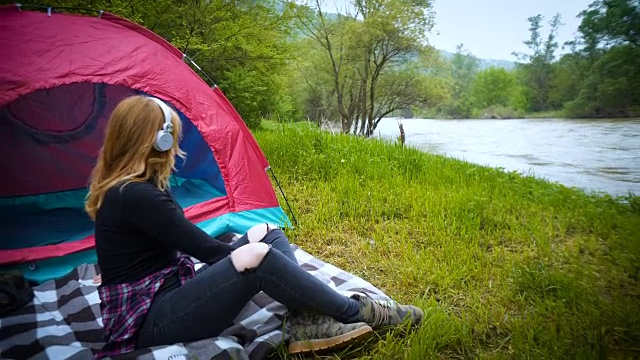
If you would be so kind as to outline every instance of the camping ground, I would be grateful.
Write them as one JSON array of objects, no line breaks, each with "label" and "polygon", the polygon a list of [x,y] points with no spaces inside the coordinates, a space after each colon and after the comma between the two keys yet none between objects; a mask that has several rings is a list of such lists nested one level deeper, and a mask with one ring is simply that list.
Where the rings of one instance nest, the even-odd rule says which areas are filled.
[{"label": "camping ground", "polygon": [[[416,303],[424,308],[426,317],[422,327],[406,336],[404,328],[391,334],[379,333],[373,341],[331,356],[336,358],[403,359],[445,358],[636,358],[640,356],[640,230],[640,197],[616,199],[604,195],[589,194],[531,177],[425,153],[386,142],[320,131],[305,123],[287,124],[263,122],[263,126],[254,133],[283,187],[299,223],[295,230],[286,230],[292,241],[313,255],[364,278],[400,302]],[[282,350],[273,358],[287,358]]]}]

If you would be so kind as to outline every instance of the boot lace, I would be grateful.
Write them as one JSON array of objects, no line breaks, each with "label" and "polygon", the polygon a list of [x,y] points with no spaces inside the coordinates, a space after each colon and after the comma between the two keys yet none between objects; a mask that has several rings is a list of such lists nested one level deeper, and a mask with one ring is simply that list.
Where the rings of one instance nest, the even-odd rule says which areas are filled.
[{"label": "boot lace", "polygon": [[373,326],[381,326],[389,324],[391,311],[390,309],[393,304],[387,301],[375,300],[371,300],[372,305],[373,309]]}]

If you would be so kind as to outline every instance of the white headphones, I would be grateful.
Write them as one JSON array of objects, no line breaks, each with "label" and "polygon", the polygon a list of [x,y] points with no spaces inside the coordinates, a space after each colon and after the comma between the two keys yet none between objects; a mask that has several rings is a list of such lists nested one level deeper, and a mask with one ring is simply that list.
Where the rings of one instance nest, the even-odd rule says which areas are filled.
[{"label": "white headphones", "polygon": [[154,148],[158,151],[165,152],[171,149],[174,140],[172,134],[173,128],[173,124],[171,120],[172,116],[172,111],[169,106],[159,99],[154,97],[148,97],[153,101],[159,106],[162,111],[164,115],[164,123],[162,129],[158,131],[156,136],[156,140],[154,144]]}]

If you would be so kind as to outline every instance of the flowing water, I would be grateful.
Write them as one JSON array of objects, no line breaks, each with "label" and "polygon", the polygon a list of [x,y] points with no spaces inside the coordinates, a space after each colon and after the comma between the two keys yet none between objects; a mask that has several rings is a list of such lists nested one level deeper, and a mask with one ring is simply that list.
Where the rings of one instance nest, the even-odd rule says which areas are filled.
[{"label": "flowing water", "polygon": [[[477,120],[402,119],[407,144],[429,152],[441,154],[479,164],[503,168],[508,171],[519,171],[572,187],[578,187],[590,191],[605,192],[615,196],[634,194],[640,196],[640,119],[575,120],[557,119]],[[398,120],[394,118],[382,119],[375,132],[376,136],[395,140],[399,134]]]}]

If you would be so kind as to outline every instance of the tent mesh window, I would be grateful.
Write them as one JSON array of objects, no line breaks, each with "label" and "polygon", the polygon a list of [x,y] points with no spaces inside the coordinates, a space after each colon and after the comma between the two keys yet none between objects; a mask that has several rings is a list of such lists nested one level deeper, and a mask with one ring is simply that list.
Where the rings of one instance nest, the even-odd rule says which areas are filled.
[{"label": "tent mesh window", "polygon": [[[82,82],[32,92],[0,108],[0,151],[5,154],[0,190],[0,226],[3,230],[2,249],[14,249],[53,244],[84,238],[93,232],[93,223],[84,211],[84,200],[87,193],[88,180],[101,146],[109,116],[117,104],[124,98],[143,93],[126,87],[96,83]],[[182,121],[183,135],[180,146],[188,155],[187,162],[177,159],[177,170],[171,179],[171,192],[182,207],[187,207],[211,199],[226,195],[225,185],[213,153],[196,127],[181,112],[177,111]]]}]

